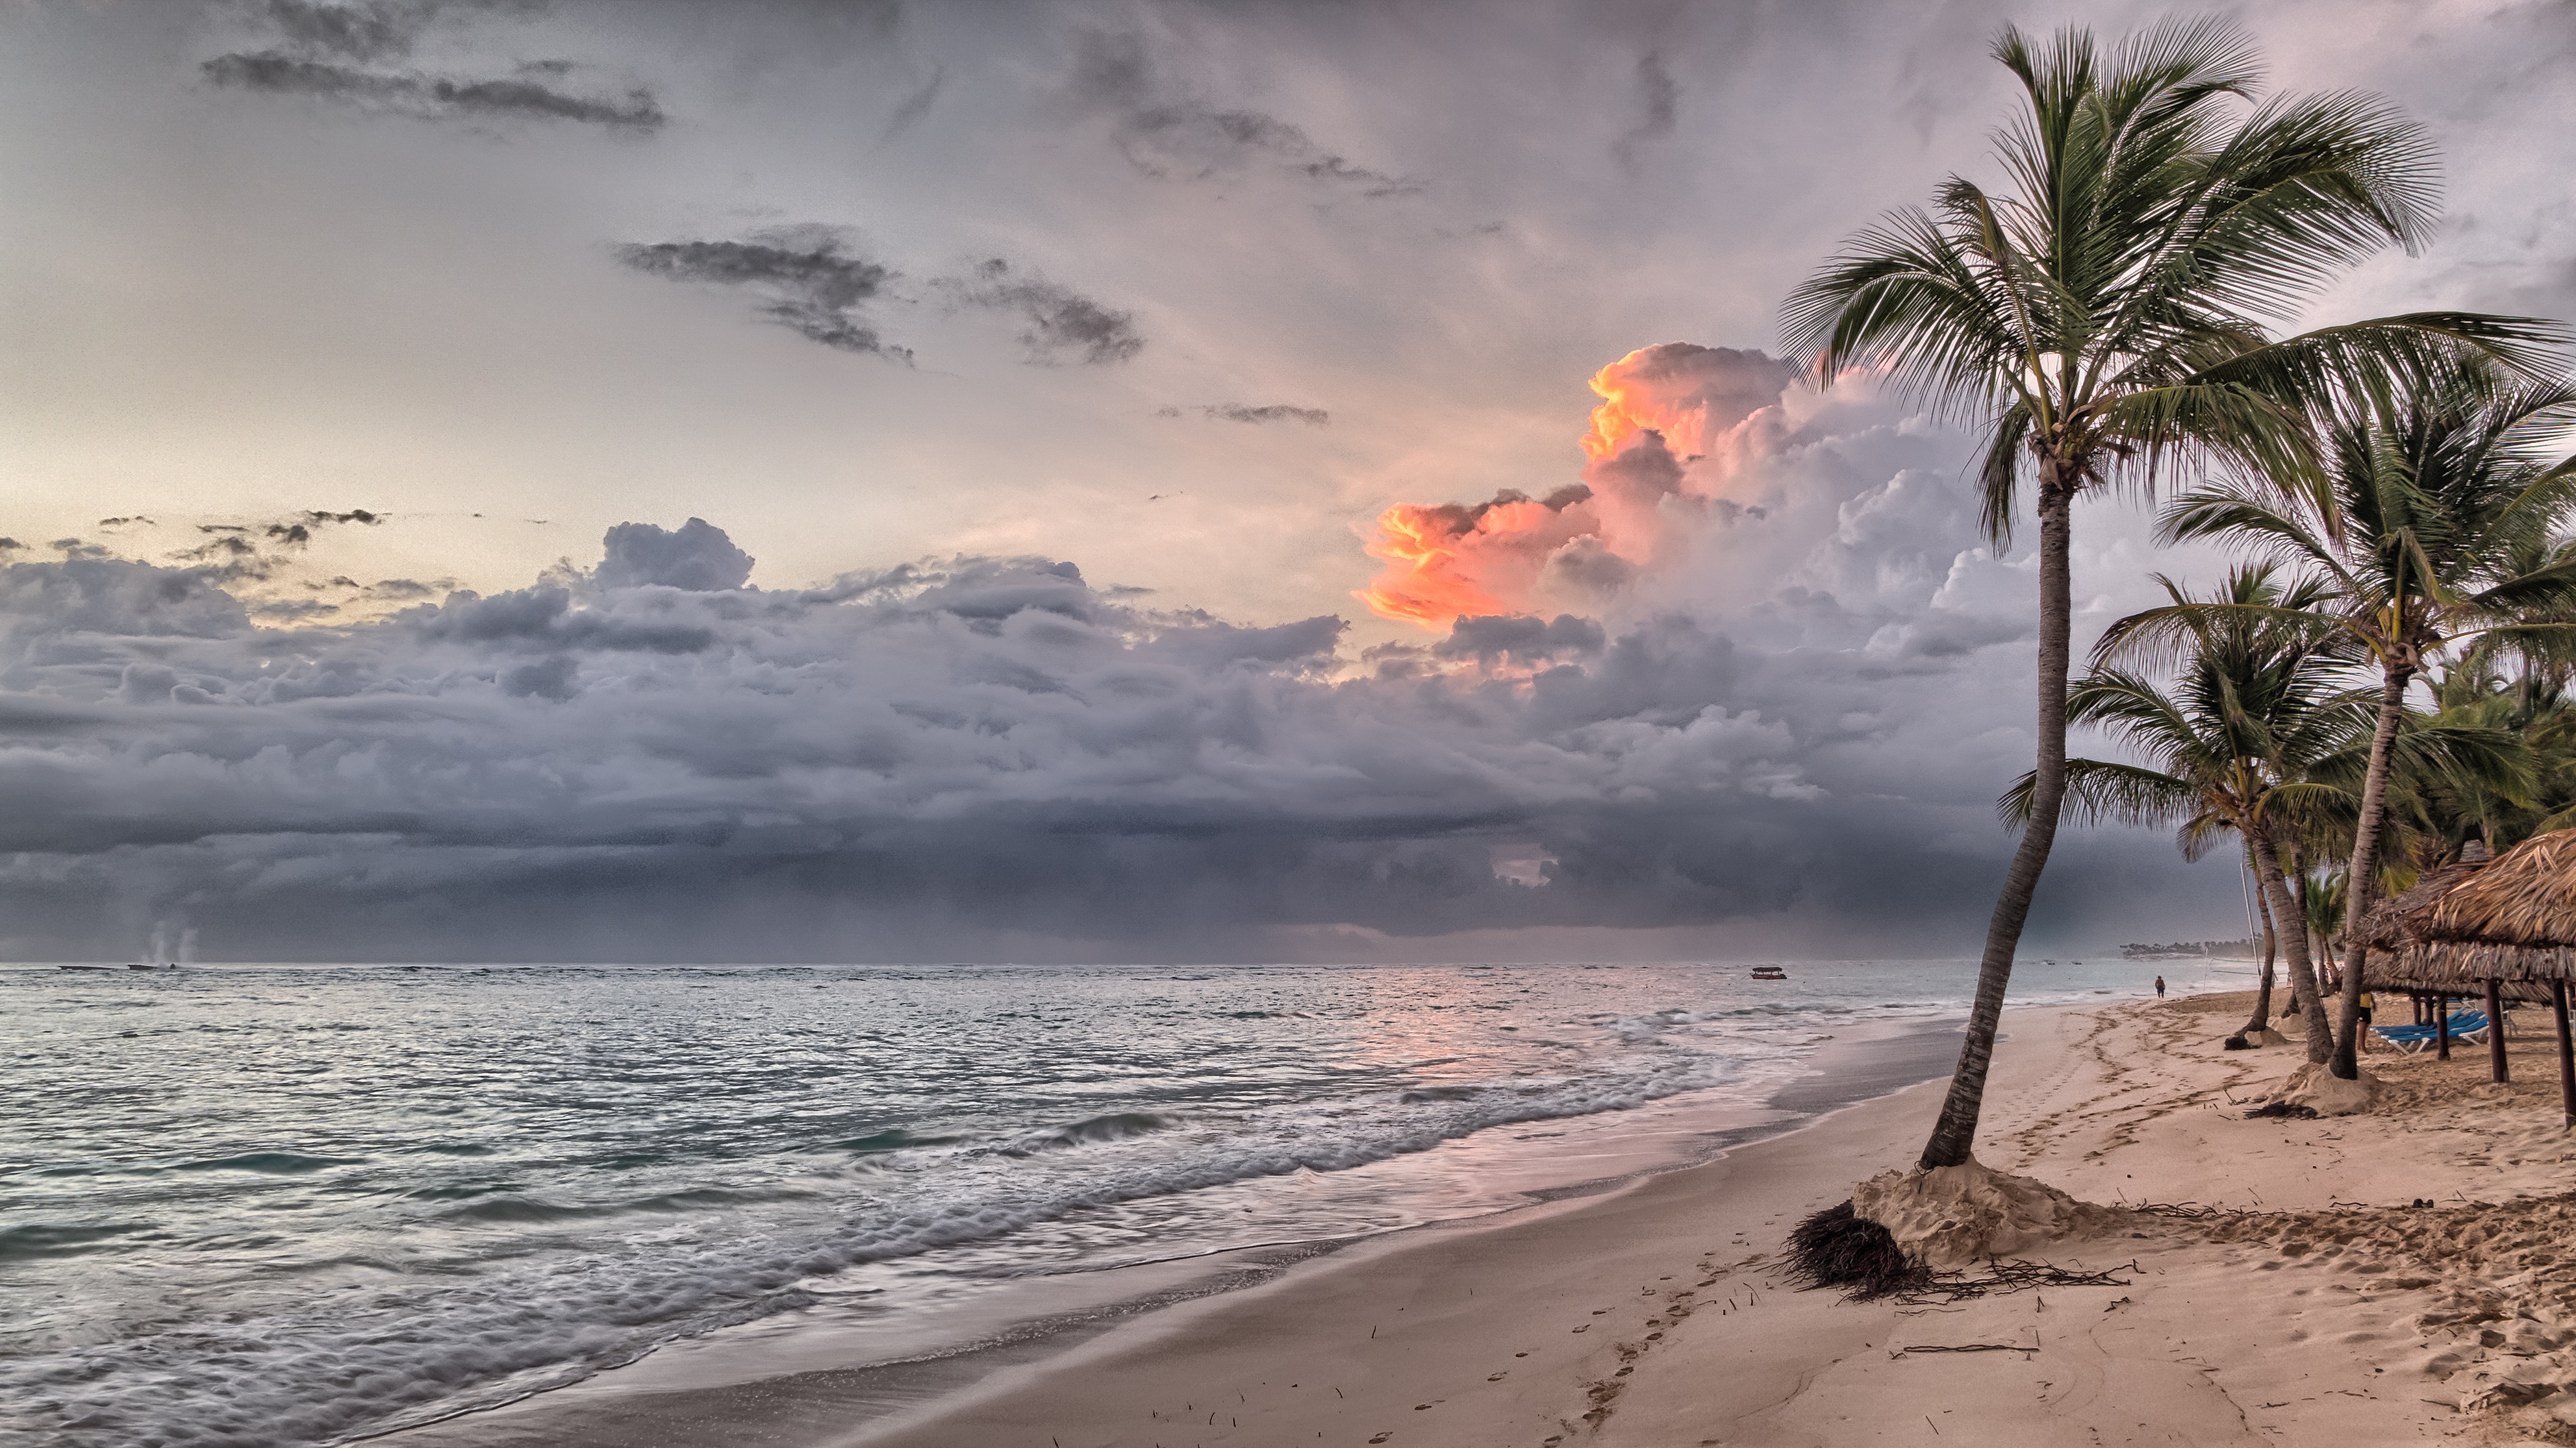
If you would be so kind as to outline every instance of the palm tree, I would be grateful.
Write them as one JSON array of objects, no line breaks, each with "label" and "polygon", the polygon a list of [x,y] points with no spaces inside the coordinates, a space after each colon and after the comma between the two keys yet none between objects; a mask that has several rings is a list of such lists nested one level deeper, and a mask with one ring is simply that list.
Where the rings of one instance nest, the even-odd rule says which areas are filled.
[{"label": "palm tree", "polygon": [[[2576,626],[2556,621],[2576,606],[2576,555],[2555,545],[2554,534],[2576,496],[2576,458],[2547,462],[2544,448],[2576,418],[2576,391],[2563,381],[2512,383],[2477,361],[2464,360],[2399,389],[2371,385],[2346,394],[2324,428],[2325,467],[2320,478],[2246,475],[2177,497],[2162,519],[2168,540],[2223,539],[2315,569],[2334,584],[2334,620],[2379,664],[2381,694],[2349,864],[2346,921],[2359,921],[2375,899],[2387,821],[2392,751],[2399,740],[2409,684],[2443,648],[2484,639],[2501,646],[2560,651]],[[2356,941],[2348,945],[2332,1069],[2346,1080],[2357,1076],[2358,1008],[2368,951]]]},{"label": "palm tree", "polygon": [[[2222,834],[2236,834],[2248,857],[2270,920],[2303,921],[2280,859],[2280,844],[2332,788],[2310,776],[2367,739],[2372,717],[2367,694],[2339,685],[2350,661],[2331,625],[2307,612],[2326,595],[2313,580],[2278,585],[2269,566],[2237,568],[2208,601],[2191,599],[2175,582],[2159,576],[2189,637],[2170,691],[2130,671],[2101,664],[2074,686],[2067,703],[2067,722],[2098,727],[2149,763],[2141,765],[2067,759],[2065,807],[2083,821],[2113,819],[2132,824],[2181,823],[2180,843],[2186,858],[2200,859]],[[2278,931],[2296,1007],[2305,1019],[2311,1060],[2324,1060],[2331,1038],[2305,929]],[[2028,827],[2037,788],[2036,770],[2003,795],[1998,808],[2009,823]],[[2102,653],[2116,653],[2133,635],[2115,624]]]},{"label": "palm tree", "polygon": [[[2416,839],[2414,866],[2421,872],[2449,861],[2472,837],[2496,854],[2533,835],[2576,825],[2576,702],[2565,697],[2565,666],[2550,658],[2512,660],[2493,638],[2482,638],[2431,682],[2441,720],[2511,731],[2521,736],[2532,756],[2534,790],[2526,801],[2449,780],[2392,795],[2391,810]],[[2510,662],[2521,666],[2509,676],[2504,669]]]},{"label": "palm tree", "polygon": [[2395,371],[2412,373],[2462,345],[2510,354],[2554,334],[2541,324],[2462,313],[2421,313],[2355,323],[2276,341],[2266,333],[2341,269],[2391,244],[2414,251],[2435,221],[2433,156],[2423,131],[2371,97],[2335,93],[2254,101],[2261,70],[2249,40],[2225,21],[2160,22],[2105,53],[2085,29],[2064,29],[2043,43],[2007,27],[1992,53],[2020,81],[2026,106],[1996,138],[2005,192],[1953,176],[1929,208],[1902,208],[1853,238],[1785,303],[1784,334],[1825,383],[1848,367],[1872,368],[1945,415],[1975,419],[1985,432],[1981,480],[1985,527],[1999,550],[2007,544],[2028,473],[2039,527],[2038,759],[2031,811],[1991,919],[1959,1067],[1919,1164],[1928,1170],[1968,1161],[2013,954],[2056,832],[2062,798],[2070,635],[2070,512],[2078,496],[2124,481],[2150,485],[2163,466],[2212,459],[2289,476],[2311,466],[2303,410],[2319,397]]}]

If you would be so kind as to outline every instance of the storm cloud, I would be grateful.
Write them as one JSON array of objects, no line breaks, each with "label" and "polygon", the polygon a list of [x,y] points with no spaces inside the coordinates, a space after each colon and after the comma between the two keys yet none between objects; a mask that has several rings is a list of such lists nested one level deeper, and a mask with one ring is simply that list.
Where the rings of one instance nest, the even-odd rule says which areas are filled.
[{"label": "storm cloud", "polygon": [[221,571],[89,555],[0,567],[0,785],[24,806],[0,821],[0,883],[21,951],[76,951],[108,921],[186,919],[214,953],[832,959],[1001,950],[1035,941],[1143,954],[1249,950],[1324,931],[1392,941],[1531,927],[1697,928],[1830,919],[1850,939],[1965,927],[2009,840],[1991,824],[1991,794],[2027,761],[2018,691],[1994,685],[2027,669],[2026,573],[1978,551],[1966,502],[1913,467],[1942,457],[1895,405],[1860,394],[1806,403],[1767,485],[1802,495],[1707,527],[1693,581],[1765,556],[1778,564],[1736,598],[1633,595],[1611,614],[1465,616],[1435,642],[1346,653],[1338,616],[1252,626],[1094,582],[1064,559],[961,556],[849,573],[809,589],[753,587],[753,559],[709,521],[612,527],[593,566],[334,627],[248,608]]}]

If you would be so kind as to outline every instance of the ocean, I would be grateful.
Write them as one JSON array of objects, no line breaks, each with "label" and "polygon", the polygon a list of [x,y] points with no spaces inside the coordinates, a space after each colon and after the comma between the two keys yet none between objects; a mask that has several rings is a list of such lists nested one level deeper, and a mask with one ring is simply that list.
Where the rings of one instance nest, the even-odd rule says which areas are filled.
[{"label": "ocean", "polygon": [[[610,1373],[746,1371],[739,1363],[902,1361],[969,1348],[1040,1316],[1108,1310],[1119,1273],[1264,1249],[1302,1249],[1502,1209],[1607,1176],[1703,1158],[1745,1133],[1788,1125],[1829,1042],[1954,1027],[1974,982],[1972,961],[1786,962],[1786,983],[1751,981],[1747,964],[1106,967],[205,966],[151,973],[0,966],[8,1106],[0,1131],[0,1443],[70,1448],[331,1444],[492,1406]],[[2141,996],[2158,970],[2178,989],[2251,984],[2244,961],[2024,963],[2015,1004]]]}]

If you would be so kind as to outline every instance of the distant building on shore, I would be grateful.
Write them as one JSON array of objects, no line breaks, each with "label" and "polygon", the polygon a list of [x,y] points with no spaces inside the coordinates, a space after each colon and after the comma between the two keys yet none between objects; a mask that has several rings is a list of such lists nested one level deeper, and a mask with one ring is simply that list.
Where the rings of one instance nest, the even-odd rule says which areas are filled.
[{"label": "distant building on shore", "polygon": [[2199,958],[2254,959],[2259,957],[2260,942],[2254,938],[2219,941],[2180,942],[2162,944],[2133,943],[2122,946],[2121,952],[2123,959],[2145,961]]}]

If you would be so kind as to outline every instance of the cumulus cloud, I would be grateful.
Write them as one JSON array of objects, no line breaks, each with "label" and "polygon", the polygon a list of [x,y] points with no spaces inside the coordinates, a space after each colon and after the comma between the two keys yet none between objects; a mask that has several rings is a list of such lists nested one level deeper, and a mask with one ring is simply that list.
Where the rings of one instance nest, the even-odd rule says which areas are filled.
[{"label": "cumulus cloud", "polygon": [[[20,807],[0,817],[0,890],[16,951],[117,951],[102,922],[186,917],[217,953],[623,958],[829,959],[972,952],[975,941],[1110,941],[1127,954],[1266,949],[1282,932],[1363,930],[1394,938],[1532,926],[1690,927],[1789,917],[1829,920],[1845,941],[1968,928],[2008,841],[1991,826],[1991,794],[2028,762],[2022,634],[2028,580],[1977,552],[1965,503],[1940,511],[1920,473],[1887,465],[1921,452],[1886,404],[1847,402],[1783,424],[1838,462],[1802,474],[1814,498],[1752,517],[1777,565],[1752,601],[1721,610],[1636,594],[1619,614],[1499,612],[1462,617],[1437,642],[1344,655],[1342,618],[1245,625],[1093,583],[1071,562],[1033,558],[928,559],[789,590],[750,587],[751,557],[706,520],[610,529],[596,564],[488,595],[459,590],[371,620],[338,623],[245,601],[222,570],[90,555],[0,566],[0,785]],[[1897,532],[1946,561],[1857,572]]]},{"label": "cumulus cloud", "polygon": [[615,253],[623,265],[672,280],[743,289],[760,299],[760,312],[772,321],[824,346],[910,363],[912,350],[888,342],[867,314],[867,307],[882,297],[896,273],[887,265],[851,254],[848,238],[825,228],[789,228],[738,240],[702,240],[623,245]]},{"label": "cumulus cloud", "polygon": [[[251,612],[213,570],[92,557],[0,566],[0,787],[22,806],[0,821],[0,894],[25,921],[76,935],[107,899],[192,920],[243,951],[350,951],[362,930],[426,930],[446,953],[864,953],[826,925],[865,917],[1100,938],[1341,924],[1405,934],[1550,922],[1692,922],[1781,909],[1808,897],[1800,855],[1833,832],[1847,796],[1815,767],[1851,711],[1800,702],[1815,687],[1691,618],[1470,617],[1438,646],[1353,676],[1332,615],[1263,627],[1149,607],[1047,559],[948,559],[849,575],[807,591],[750,588],[750,558],[710,523],[612,528],[597,567],[493,595],[460,594],[345,627]],[[1496,848],[1547,853],[1546,879],[1493,871]],[[741,930],[793,898],[769,934],[715,941],[707,930]],[[581,946],[585,923],[612,916],[641,924]]]},{"label": "cumulus cloud", "polygon": [[666,530],[652,524],[624,523],[610,528],[603,539],[604,556],[594,575],[599,586],[610,589],[659,586],[695,592],[715,592],[740,589],[746,585],[755,560],[734,544],[723,531],[693,516],[679,530]]},{"label": "cumulus cloud", "polygon": [[1704,529],[1763,513],[1762,493],[1778,484],[1776,464],[1805,444],[1784,426],[1780,405],[1796,369],[1757,352],[1670,342],[1635,351],[1598,371],[1590,385],[1601,398],[1583,435],[1581,479],[1539,499],[1514,488],[1476,505],[1398,503],[1381,514],[1367,551],[1388,566],[1358,598],[1379,615],[1441,630],[1461,616],[1515,612],[1555,599],[1598,607],[1647,572],[1678,563]]},{"label": "cumulus cloud", "polygon": [[1178,182],[1204,181],[1258,167],[1378,198],[1414,194],[1424,189],[1419,181],[1361,166],[1323,148],[1300,126],[1256,109],[1218,107],[1198,98],[1159,71],[1142,36],[1094,30],[1081,33],[1068,93],[1080,109],[1110,117],[1112,141],[1126,161],[1143,175]]},{"label": "cumulus cloud", "polygon": [[1003,258],[988,258],[974,264],[964,276],[942,279],[940,286],[959,306],[1006,312],[1017,316],[1024,325],[1018,337],[1033,365],[1053,365],[1069,360],[1096,366],[1132,360],[1146,345],[1131,313],[1113,309],[1057,283],[1017,268]]}]

